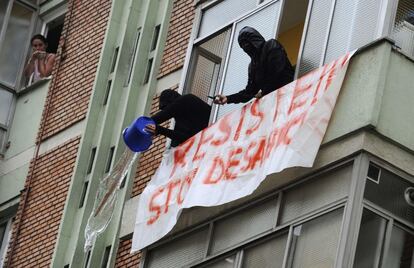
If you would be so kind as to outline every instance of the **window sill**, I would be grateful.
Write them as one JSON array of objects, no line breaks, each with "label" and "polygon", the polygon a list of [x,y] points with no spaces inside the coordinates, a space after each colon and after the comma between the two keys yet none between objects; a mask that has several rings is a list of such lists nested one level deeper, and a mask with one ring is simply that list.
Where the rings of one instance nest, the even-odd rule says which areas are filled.
[{"label": "window sill", "polygon": [[21,88],[21,89],[17,91],[17,95],[21,95],[33,90],[48,83],[52,78],[52,76],[51,76],[44,78],[29,85]]}]

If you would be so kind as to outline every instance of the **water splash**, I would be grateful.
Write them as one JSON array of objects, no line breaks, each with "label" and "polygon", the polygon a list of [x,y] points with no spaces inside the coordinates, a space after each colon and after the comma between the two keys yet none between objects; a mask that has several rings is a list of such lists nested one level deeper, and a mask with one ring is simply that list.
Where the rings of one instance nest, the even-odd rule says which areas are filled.
[{"label": "water splash", "polygon": [[131,166],[134,162],[138,154],[126,149],[110,173],[101,179],[99,185],[93,209],[87,223],[85,230],[85,241],[84,250],[86,254],[93,246],[98,235],[104,231],[110,222],[116,202],[119,190],[126,175]]}]

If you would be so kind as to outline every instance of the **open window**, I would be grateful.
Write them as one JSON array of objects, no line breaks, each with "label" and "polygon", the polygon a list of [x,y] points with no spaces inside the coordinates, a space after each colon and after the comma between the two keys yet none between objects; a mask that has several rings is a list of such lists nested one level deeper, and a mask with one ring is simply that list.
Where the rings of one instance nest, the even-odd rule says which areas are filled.
[{"label": "open window", "polygon": [[[248,80],[248,66],[251,58],[239,47],[237,37],[239,32],[244,26],[249,26],[258,30],[266,40],[277,37],[285,48],[292,65],[297,65],[308,8],[309,0],[291,1],[269,0],[265,1],[249,0],[240,5],[238,0],[226,0],[224,1],[208,1],[198,9],[199,26],[193,34],[194,39],[192,45],[191,58],[187,61],[186,77],[184,85],[184,92],[194,94],[211,105],[212,100],[207,97],[218,94],[230,95],[244,89]],[[244,104],[229,104],[221,106],[213,106],[211,119],[214,121]]]},{"label": "open window", "polygon": [[188,86],[188,93],[192,93],[211,105],[211,99],[208,99],[208,96],[214,95],[219,86],[223,71],[224,61],[226,57],[228,44],[229,43],[231,28],[227,28],[222,31],[205,40],[200,42],[195,45],[193,53],[191,70],[190,71]]}]

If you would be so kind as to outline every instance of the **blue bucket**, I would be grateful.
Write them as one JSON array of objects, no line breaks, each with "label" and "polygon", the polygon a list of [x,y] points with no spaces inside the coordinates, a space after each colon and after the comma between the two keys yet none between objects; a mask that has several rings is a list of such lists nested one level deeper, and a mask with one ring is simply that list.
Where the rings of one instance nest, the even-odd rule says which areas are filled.
[{"label": "blue bucket", "polygon": [[155,125],[155,122],[149,117],[141,116],[136,119],[131,125],[123,130],[122,135],[125,143],[129,149],[135,152],[141,152],[147,150],[151,146],[152,142],[152,134],[146,131],[145,128],[146,125],[151,124]]}]

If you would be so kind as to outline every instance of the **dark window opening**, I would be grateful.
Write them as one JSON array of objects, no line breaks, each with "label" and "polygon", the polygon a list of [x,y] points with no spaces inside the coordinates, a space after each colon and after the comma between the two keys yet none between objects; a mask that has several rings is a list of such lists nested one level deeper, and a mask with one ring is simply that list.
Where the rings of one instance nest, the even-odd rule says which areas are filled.
[{"label": "dark window opening", "polygon": [[87,254],[85,263],[84,267],[87,268],[89,266],[89,262],[91,253],[90,249]]},{"label": "dark window opening", "polygon": [[128,174],[127,173],[123,179],[122,184],[121,182],[120,189],[121,189],[125,186]]},{"label": "dark window opening", "polygon": [[368,169],[367,178],[373,180],[373,181],[378,183],[379,181],[381,169],[378,167],[370,163],[370,164]]},{"label": "dark window opening", "polygon": [[151,51],[153,51],[156,47],[158,42],[160,30],[160,26],[162,25],[157,25],[154,30],[153,39],[152,37]]},{"label": "dark window opening", "polygon": [[118,56],[119,51],[119,47],[116,47],[114,53],[112,61],[110,73],[114,73],[113,72],[115,69],[116,64]]},{"label": "dark window opening", "polygon": [[150,76],[153,62],[153,59],[152,58],[148,60],[147,68],[146,71],[144,79],[144,84],[148,83],[149,81]]},{"label": "dark window opening", "polygon": [[128,74],[127,79],[125,85],[126,87],[130,82],[130,81],[132,74],[133,67],[135,62],[135,58],[137,51],[139,41],[141,32],[141,28],[138,28],[134,42],[132,52],[130,58],[128,69]]},{"label": "dark window opening", "polygon": [[64,17],[61,17],[56,19],[48,24],[48,29],[47,36],[46,38],[48,43],[47,52],[52,53],[56,53],[59,45],[61,34],[63,29],[64,21]]},{"label": "dark window opening", "polygon": [[288,56],[289,60],[292,65],[296,65],[298,58],[302,36],[304,26],[308,7],[309,0],[304,1],[287,1],[284,6],[280,27],[278,33],[278,40],[284,47]]},{"label": "dark window opening", "polygon": [[96,152],[96,147],[93,147],[91,151],[90,160],[89,158],[89,163],[87,171],[87,174],[90,174],[92,170],[93,165]]},{"label": "dark window opening", "polygon": [[83,207],[86,196],[87,190],[88,190],[88,186],[89,182],[87,181],[85,181],[83,186],[82,193],[80,201],[79,208],[82,208]]},{"label": "dark window opening", "polygon": [[111,87],[112,81],[113,80],[108,80],[108,81],[105,94],[104,98],[103,105],[106,105],[109,97]]},{"label": "dark window opening", "polygon": [[108,173],[110,170],[112,162],[115,149],[115,146],[112,146],[110,149],[110,151],[108,157],[107,164],[105,169],[105,173]]}]

